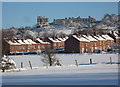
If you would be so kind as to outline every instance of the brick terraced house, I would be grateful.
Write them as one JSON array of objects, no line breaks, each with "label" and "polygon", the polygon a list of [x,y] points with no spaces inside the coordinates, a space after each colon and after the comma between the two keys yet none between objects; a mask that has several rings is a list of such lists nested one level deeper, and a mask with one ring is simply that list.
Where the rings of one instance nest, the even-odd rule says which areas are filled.
[{"label": "brick terraced house", "polygon": [[89,35],[87,36],[88,35],[83,35],[83,37],[90,41],[89,44],[88,42],[89,46],[88,52],[92,52],[96,49],[98,49],[97,43],[98,45],[99,41],[98,40]]},{"label": "brick terraced house", "polygon": [[37,38],[35,42],[36,42],[38,47],[37,50],[46,50],[45,46],[46,47],[49,47],[50,45],[50,43],[48,42],[46,42],[38,38]]},{"label": "brick terraced house", "polygon": [[107,34],[113,38],[115,43],[120,44],[120,34],[118,32],[112,31],[112,33]]},{"label": "brick terraced house", "polygon": [[105,50],[106,49],[105,42],[106,44],[106,40],[102,37],[99,35],[95,35],[97,36],[92,36],[99,41],[97,43],[97,48],[101,50]]},{"label": "brick terraced house", "polygon": [[61,43],[60,48],[64,48],[65,44],[64,45],[65,41],[69,38],[67,37],[60,37],[57,39],[61,41]]},{"label": "brick terraced house", "polygon": [[114,39],[108,35],[107,34],[105,35],[100,35],[106,40],[105,43],[105,50],[107,50],[108,48],[112,48],[110,47],[113,43],[114,45]]},{"label": "brick terraced house", "polygon": [[88,50],[89,44],[88,44],[90,41],[83,37],[77,37],[77,35],[74,35],[70,37],[65,41],[65,52],[71,53],[75,53],[73,52],[78,53],[83,53]]},{"label": "brick terraced house", "polygon": [[49,37],[45,40],[48,41],[51,45],[51,49],[56,49],[61,47],[62,42],[56,38],[53,38]]},{"label": "brick terraced house", "polygon": [[21,44],[14,41],[10,41],[9,39],[8,44],[7,50],[9,50],[7,52],[13,53],[26,51],[26,46],[25,45],[21,45]]}]

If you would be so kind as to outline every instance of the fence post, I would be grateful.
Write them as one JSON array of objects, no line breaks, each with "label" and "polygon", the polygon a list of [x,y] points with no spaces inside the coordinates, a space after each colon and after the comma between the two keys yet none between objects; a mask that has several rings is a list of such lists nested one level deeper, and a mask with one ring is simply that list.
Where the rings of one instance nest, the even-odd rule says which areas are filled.
[{"label": "fence post", "polygon": [[46,68],[48,68],[48,64],[46,64]]},{"label": "fence post", "polygon": [[23,62],[21,62],[21,68],[23,68]]},{"label": "fence post", "polygon": [[76,60],[75,60],[77,68],[78,66],[78,61]]},{"label": "fence post", "polygon": [[112,64],[112,58],[110,56],[110,64]]},{"label": "fence post", "polygon": [[32,65],[30,61],[29,62],[30,67],[32,70]]},{"label": "fence post", "polygon": [[2,72],[5,72],[5,70],[6,69],[2,68]]},{"label": "fence post", "polygon": [[90,59],[90,64],[92,64],[92,59]]}]

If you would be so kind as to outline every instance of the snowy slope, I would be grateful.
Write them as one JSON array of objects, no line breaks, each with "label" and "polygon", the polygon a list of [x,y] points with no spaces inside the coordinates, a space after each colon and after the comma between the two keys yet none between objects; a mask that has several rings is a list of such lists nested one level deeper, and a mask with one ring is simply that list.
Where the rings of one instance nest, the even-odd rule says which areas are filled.
[{"label": "snowy slope", "polygon": [[[62,65],[75,65],[75,60],[78,60],[78,63],[84,65],[88,64],[90,59],[90,57],[93,61],[93,63],[101,64],[102,62],[102,64],[107,63],[109,63],[110,59],[111,56],[113,62],[117,62],[118,60],[118,55],[116,54],[82,54],[84,55],[80,54],[59,54],[55,56],[57,57],[56,58],[60,60],[61,60]],[[25,68],[28,67],[29,67],[28,61],[29,62],[30,60],[34,68],[35,67],[42,67],[43,65],[42,61],[41,63],[41,58],[43,58],[39,55],[22,55],[18,56],[10,56],[10,58],[12,58],[16,63],[18,68],[20,68],[20,64],[22,61]]]},{"label": "snowy slope", "polygon": [[[3,73],[3,84],[10,85],[22,85],[20,84],[27,85],[117,85],[118,83],[118,64],[116,64],[118,61],[118,55],[116,54],[89,54],[91,55],[85,54],[84,55],[78,54],[58,54],[56,57],[61,60],[62,66],[60,67],[52,67],[46,68],[44,67],[42,62],[41,61],[41,56],[37,55],[31,55],[15,56],[11,56],[9,57],[13,58],[16,63],[18,68],[20,68],[20,62],[22,61],[24,65],[24,68],[28,70],[24,70],[16,72],[7,72]],[[34,68],[31,70],[28,63],[29,59],[30,60]],[[78,60],[79,66],[75,66],[75,60]],[[89,64],[89,59],[92,58],[93,62],[93,64]],[[109,64],[110,58],[111,57],[114,64]]]}]

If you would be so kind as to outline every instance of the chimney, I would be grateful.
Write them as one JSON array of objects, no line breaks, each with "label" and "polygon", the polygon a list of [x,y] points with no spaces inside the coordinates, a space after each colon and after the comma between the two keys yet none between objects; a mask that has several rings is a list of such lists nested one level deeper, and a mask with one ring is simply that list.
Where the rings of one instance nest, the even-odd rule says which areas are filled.
[{"label": "chimney", "polygon": [[54,41],[56,39],[56,35],[54,35],[53,37]]},{"label": "chimney", "polygon": [[21,41],[24,42],[22,37]]},{"label": "chimney", "polygon": [[35,37],[32,37],[32,40],[35,41]]},{"label": "chimney", "polygon": [[76,33],[76,36],[79,37],[79,33]]},{"label": "chimney", "polygon": [[88,17],[91,18],[91,16]]},{"label": "chimney", "polygon": [[112,31],[113,36],[114,35],[114,31]]},{"label": "chimney", "polygon": [[88,33],[86,33],[86,36],[88,36]]},{"label": "chimney", "polygon": [[64,36],[63,33],[61,37],[63,40]]},{"label": "chimney", "polygon": [[39,39],[43,41],[45,40],[44,37],[40,37]]},{"label": "chimney", "polygon": [[83,35],[79,34],[79,38],[80,37]]},{"label": "chimney", "polygon": [[97,36],[97,33],[95,31],[94,34],[91,35]]},{"label": "chimney", "polygon": [[37,18],[37,24],[40,25],[40,21],[41,17],[39,15]]}]

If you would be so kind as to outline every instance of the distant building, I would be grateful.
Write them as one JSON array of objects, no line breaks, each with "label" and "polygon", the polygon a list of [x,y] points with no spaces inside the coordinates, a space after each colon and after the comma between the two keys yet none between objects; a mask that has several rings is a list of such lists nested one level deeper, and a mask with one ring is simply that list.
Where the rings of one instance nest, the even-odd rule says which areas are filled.
[{"label": "distant building", "polygon": [[37,25],[40,26],[47,26],[48,24],[48,18],[46,17],[38,16],[37,19]]},{"label": "distant building", "polygon": [[72,17],[72,18],[58,19],[55,20],[55,18],[53,22],[54,24],[65,25],[73,23],[82,23],[95,22],[96,20],[96,19],[89,16],[88,18],[82,18],[78,17],[76,18]]}]

